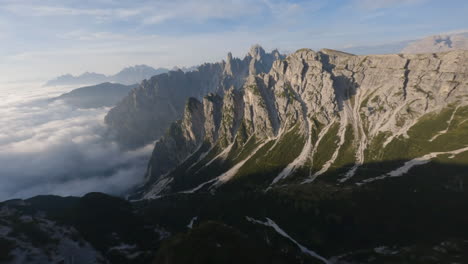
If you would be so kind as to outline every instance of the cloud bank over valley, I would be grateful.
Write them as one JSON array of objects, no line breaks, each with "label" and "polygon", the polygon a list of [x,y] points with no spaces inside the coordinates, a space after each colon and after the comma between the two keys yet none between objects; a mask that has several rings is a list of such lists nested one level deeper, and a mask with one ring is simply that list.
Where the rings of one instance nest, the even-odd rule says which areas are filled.
[{"label": "cloud bank over valley", "polygon": [[103,119],[109,108],[78,109],[71,106],[60,100],[53,101],[47,100],[72,89],[64,87],[45,88],[35,84],[26,84],[13,87],[0,86],[0,155],[0,200],[15,198],[25,198],[40,194],[73,195],[81,195],[88,192],[97,191],[119,195],[142,181],[147,161],[152,150],[152,144],[133,151],[121,151],[116,143],[106,139],[106,129]]}]

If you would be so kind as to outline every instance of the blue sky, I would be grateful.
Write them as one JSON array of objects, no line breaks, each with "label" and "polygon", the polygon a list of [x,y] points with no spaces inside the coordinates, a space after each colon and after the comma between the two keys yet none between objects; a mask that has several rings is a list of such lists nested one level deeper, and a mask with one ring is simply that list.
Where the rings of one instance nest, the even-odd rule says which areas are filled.
[{"label": "blue sky", "polygon": [[230,50],[236,56],[243,56],[252,44],[259,43],[267,49],[278,48],[286,52],[305,47],[314,49],[327,48],[343,49],[347,47],[375,45],[414,39],[434,34],[468,30],[468,1],[464,0],[263,0],[164,0],[13,0],[0,0],[0,83],[30,80],[44,80],[65,73],[79,74],[87,70],[111,74],[126,66],[137,64],[146,64],[156,67],[188,66],[208,61],[219,61]]}]

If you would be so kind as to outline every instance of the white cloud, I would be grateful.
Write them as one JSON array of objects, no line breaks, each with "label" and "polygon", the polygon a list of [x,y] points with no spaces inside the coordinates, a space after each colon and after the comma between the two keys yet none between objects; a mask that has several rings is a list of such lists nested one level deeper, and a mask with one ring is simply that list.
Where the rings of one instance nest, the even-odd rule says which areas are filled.
[{"label": "white cloud", "polygon": [[120,194],[141,182],[152,147],[151,145],[134,151],[121,152],[117,144],[105,138],[106,129],[103,123],[104,116],[108,109],[103,108],[93,109],[75,109],[58,100],[50,104],[43,95],[52,96],[62,92],[57,90],[47,91],[42,88],[35,87],[18,89],[13,93],[6,93],[7,89],[3,87],[0,105],[0,169],[0,200],[15,198],[22,198],[40,194],[79,195],[93,191],[98,191],[116,194]]}]

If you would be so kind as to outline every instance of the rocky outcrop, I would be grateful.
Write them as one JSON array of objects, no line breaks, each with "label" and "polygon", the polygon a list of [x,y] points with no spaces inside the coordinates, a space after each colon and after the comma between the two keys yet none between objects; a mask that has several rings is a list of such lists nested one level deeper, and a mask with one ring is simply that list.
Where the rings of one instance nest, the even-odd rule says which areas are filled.
[{"label": "rocky outcrop", "polygon": [[221,119],[222,98],[215,94],[210,93],[207,96],[203,98],[203,102],[204,110],[203,115],[206,119],[204,123],[204,128],[205,136],[206,140],[213,144],[218,138],[218,135]]},{"label": "rocky outcrop", "polygon": [[282,57],[276,50],[271,53],[267,53],[259,46],[254,46],[249,54],[243,59],[233,58],[229,52],[226,60],[219,63],[209,63],[201,65],[194,71],[184,72],[180,71],[172,71],[166,74],[161,74],[141,83],[139,87],[135,89],[106,115],[105,121],[119,143],[127,147],[137,147],[157,139],[162,136],[170,123],[182,117],[185,102],[190,96],[199,99],[211,92],[223,96],[225,91],[232,87],[240,89],[249,75],[268,72],[275,60]]}]

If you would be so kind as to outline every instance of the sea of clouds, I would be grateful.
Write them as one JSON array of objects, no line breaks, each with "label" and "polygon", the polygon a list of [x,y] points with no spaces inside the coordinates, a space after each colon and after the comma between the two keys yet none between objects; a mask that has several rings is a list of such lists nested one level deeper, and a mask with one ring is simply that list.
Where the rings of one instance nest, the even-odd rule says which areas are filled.
[{"label": "sea of clouds", "polygon": [[71,106],[60,100],[50,101],[49,99],[78,87],[42,87],[36,84],[22,84],[20,85],[0,85],[0,200],[29,197],[41,194],[53,194],[65,196],[78,196],[90,192],[97,191],[117,195],[121,195],[142,182],[147,163],[152,150],[152,144],[137,150],[129,151],[122,151],[117,144],[106,137],[106,127],[103,120],[109,108],[79,109]]}]

